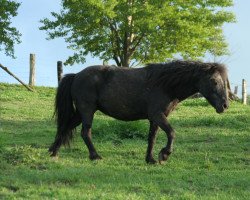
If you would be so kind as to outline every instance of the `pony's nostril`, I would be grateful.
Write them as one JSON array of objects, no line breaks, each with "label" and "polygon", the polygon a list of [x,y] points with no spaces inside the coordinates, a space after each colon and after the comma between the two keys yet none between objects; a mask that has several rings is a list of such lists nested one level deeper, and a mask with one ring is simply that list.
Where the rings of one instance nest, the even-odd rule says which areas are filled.
[{"label": "pony's nostril", "polygon": [[228,108],[228,106],[225,102],[225,104],[223,104],[223,108],[226,109]]}]

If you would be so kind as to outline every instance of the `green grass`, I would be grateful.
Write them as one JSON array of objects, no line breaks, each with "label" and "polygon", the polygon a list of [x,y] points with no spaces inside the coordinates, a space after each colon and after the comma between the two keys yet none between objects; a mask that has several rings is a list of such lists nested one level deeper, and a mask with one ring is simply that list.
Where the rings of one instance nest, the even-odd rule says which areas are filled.
[{"label": "green grass", "polygon": [[[51,159],[47,151],[48,147],[53,141],[56,129],[52,118],[55,92],[54,88],[37,87],[35,93],[29,92],[22,87],[14,85],[0,84],[0,199],[120,199],[226,199],[250,199],[250,106],[245,106],[236,102],[232,102],[229,110],[221,115],[217,114],[211,106],[204,100],[188,100],[182,103],[172,114],[169,119],[176,132],[176,141],[174,147],[174,152],[169,160],[164,165],[147,165],[144,160],[147,143],[148,121],[140,121],[128,123],[115,120],[100,113],[96,113],[93,128],[93,139],[97,149],[104,160],[91,162],[88,158],[88,152],[79,135],[79,129],[72,143],[70,148],[61,148],[58,159]],[[155,158],[166,141],[166,136],[161,130],[158,135],[155,150]]]}]

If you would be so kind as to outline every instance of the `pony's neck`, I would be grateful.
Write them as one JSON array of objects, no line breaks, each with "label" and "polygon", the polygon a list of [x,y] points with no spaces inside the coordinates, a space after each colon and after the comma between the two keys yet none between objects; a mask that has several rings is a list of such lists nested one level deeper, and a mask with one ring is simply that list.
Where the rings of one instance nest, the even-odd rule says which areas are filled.
[{"label": "pony's neck", "polygon": [[[191,71],[189,72],[180,74],[179,77],[179,82],[173,85],[169,84],[169,88],[170,89],[166,88],[167,92],[171,95],[172,99],[177,99],[180,101],[182,101],[198,92],[199,92],[199,83],[200,77],[194,74],[193,75]],[[191,74],[188,74],[189,73]]]},{"label": "pony's neck", "polygon": [[200,91],[198,89],[198,88],[195,81],[193,82],[191,83],[193,84],[186,84],[186,87],[183,87],[181,91],[182,92],[179,92],[175,93],[175,98],[179,100],[180,101],[182,101],[195,94]]},{"label": "pony's neck", "polygon": [[190,64],[189,66],[185,67],[178,63],[177,64],[173,63],[169,63],[167,64],[152,64],[148,65],[147,69],[148,71],[148,84],[153,86],[151,87],[160,87],[172,100],[176,99],[180,101],[181,101],[198,92],[200,76],[200,73],[196,73],[198,72],[197,67]]}]

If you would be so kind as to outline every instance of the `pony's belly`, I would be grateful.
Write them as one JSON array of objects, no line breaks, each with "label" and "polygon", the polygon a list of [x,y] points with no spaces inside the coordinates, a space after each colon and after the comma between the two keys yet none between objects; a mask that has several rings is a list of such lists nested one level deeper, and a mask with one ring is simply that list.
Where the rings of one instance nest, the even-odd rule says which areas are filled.
[{"label": "pony's belly", "polygon": [[115,105],[111,107],[106,107],[98,106],[98,110],[99,110],[105,114],[114,118],[117,119],[125,121],[131,121],[143,119],[147,119],[147,114],[144,109],[143,111],[141,110],[126,107],[127,106],[122,107]]},{"label": "pony's belly", "polygon": [[140,115],[141,114],[133,115],[122,115],[115,113],[108,113],[102,112],[105,114],[116,119],[124,121],[134,121],[143,119],[147,119],[147,116],[142,114]]}]

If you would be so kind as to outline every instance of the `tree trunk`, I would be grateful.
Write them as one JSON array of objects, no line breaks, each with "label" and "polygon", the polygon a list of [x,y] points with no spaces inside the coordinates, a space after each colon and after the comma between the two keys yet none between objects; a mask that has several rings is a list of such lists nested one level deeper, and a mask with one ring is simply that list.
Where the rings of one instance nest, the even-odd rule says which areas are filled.
[{"label": "tree trunk", "polygon": [[[131,56],[130,51],[132,48],[131,46],[133,42],[134,37],[133,28],[133,19],[132,15],[128,15],[130,16],[127,16],[127,20],[126,29],[124,36],[123,52],[122,67],[129,67],[130,65]],[[132,7],[133,3],[133,0],[128,0],[127,2],[129,7]]]}]

